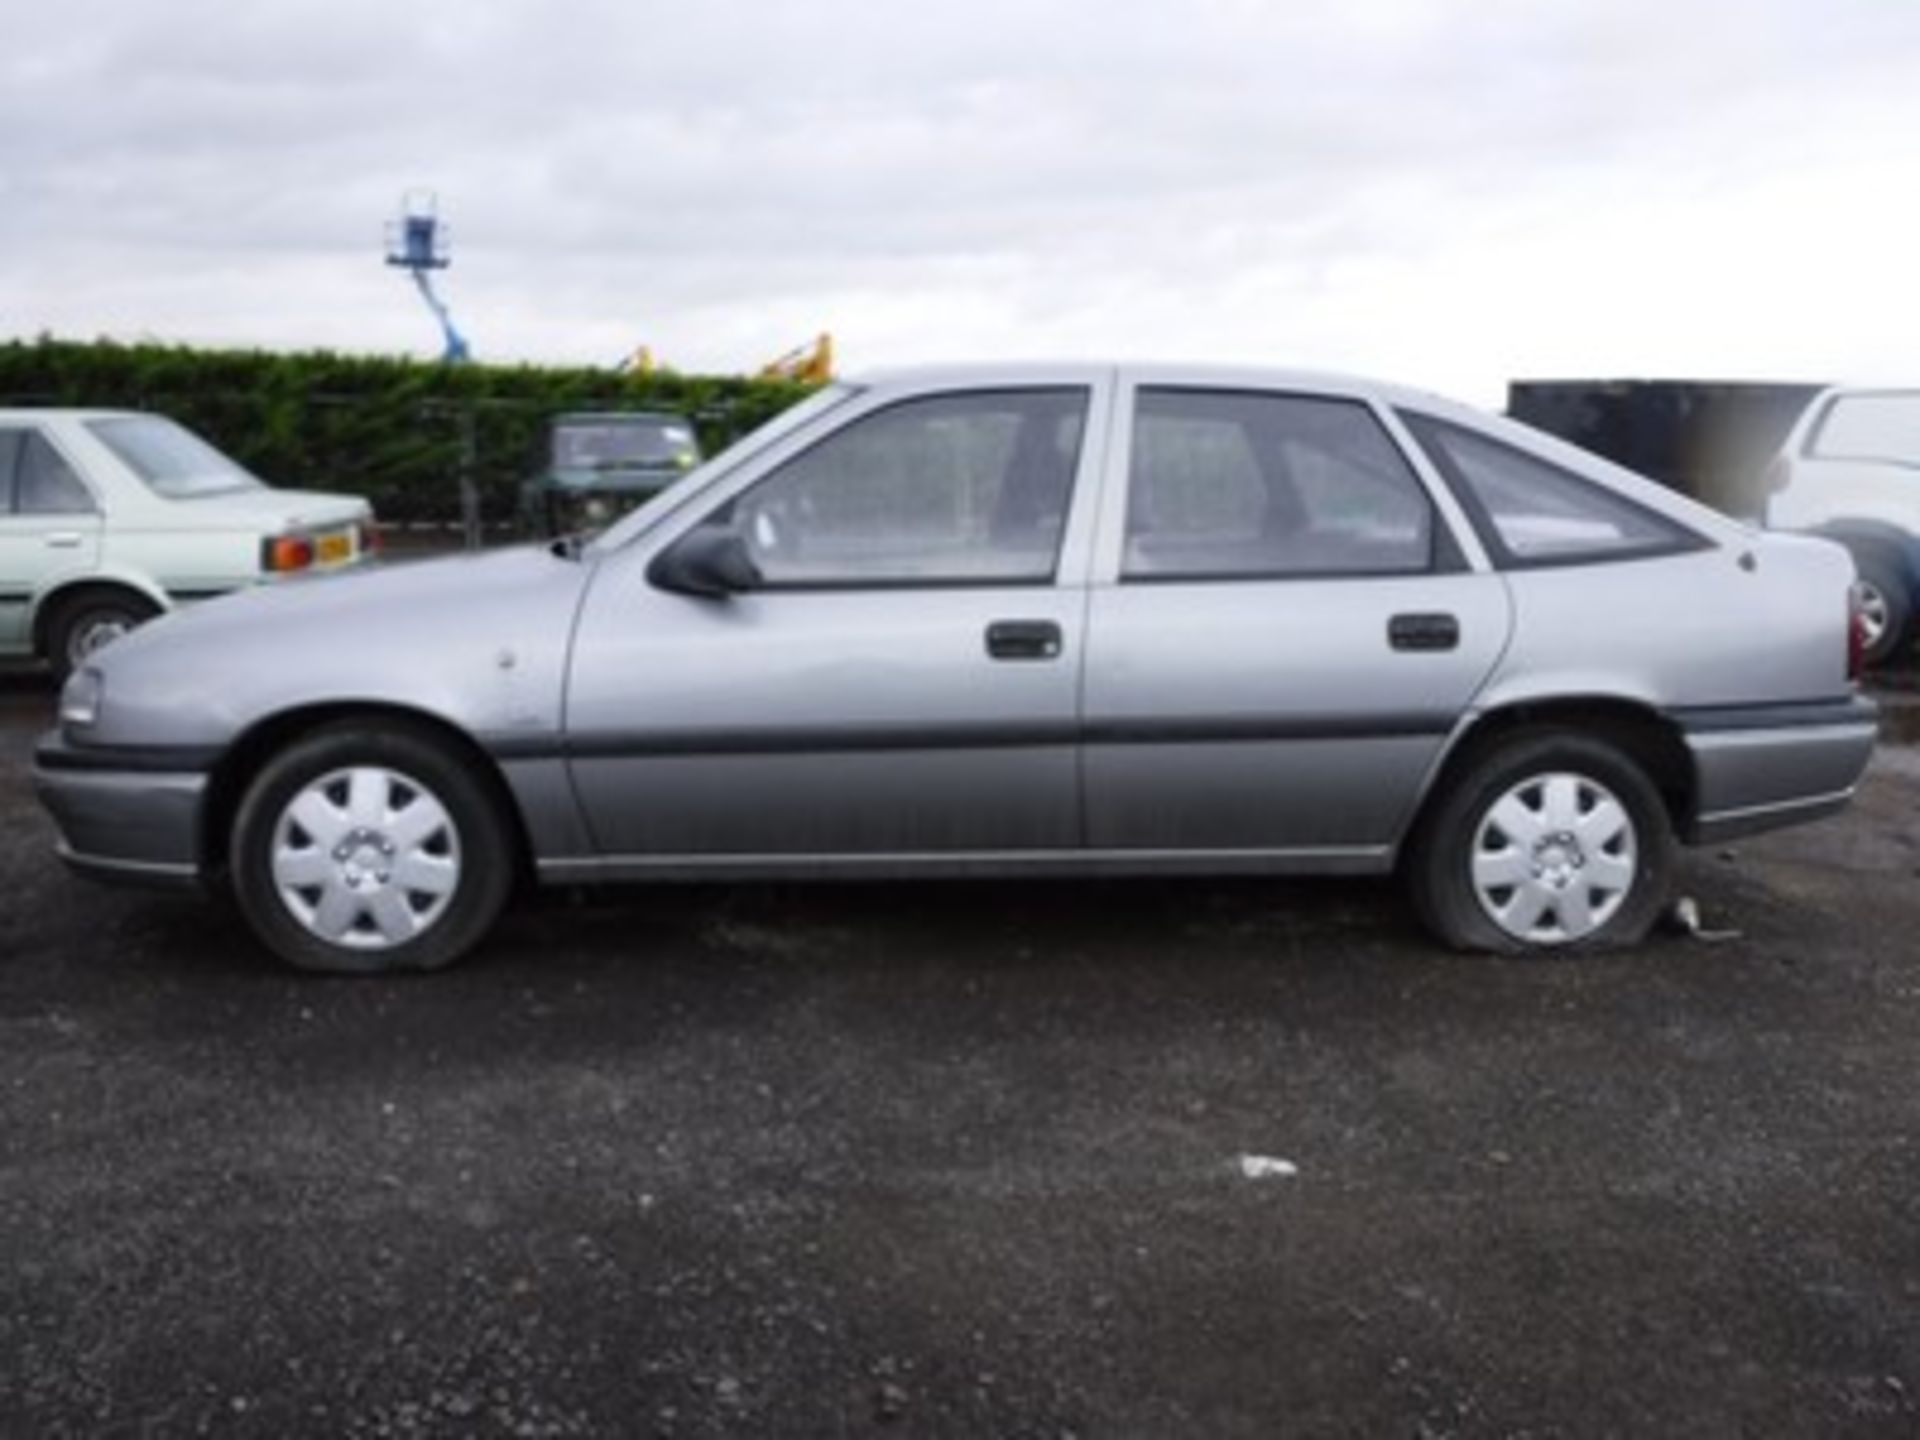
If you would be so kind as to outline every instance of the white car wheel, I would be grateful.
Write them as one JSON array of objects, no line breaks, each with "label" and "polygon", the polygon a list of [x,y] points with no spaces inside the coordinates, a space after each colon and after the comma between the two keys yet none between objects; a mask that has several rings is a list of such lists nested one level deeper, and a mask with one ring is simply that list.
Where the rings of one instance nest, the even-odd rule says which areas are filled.
[{"label": "white car wheel", "polygon": [[485,758],[464,752],[457,740],[403,720],[343,720],[294,741],[268,760],[243,795],[231,829],[228,872],[239,908],[261,939],[286,961],[309,970],[359,974],[438,969],[468,952],[486,931],[514,887],[517,868],[510,796],[486,771]]},{"label": "white car wheel", "polygon": [[1484,912],[1505,934],[1527,945],[1556,945],[1582,940],[1601,930],[1621,907],[1635,883],[1638,858],[1635,827],[1626,807],[1604,786],[1586,775],[1557,771],[1529,777],[1510,787],[1488,807],[1476,831],[1470,863],[1474,893]]},{"label": "white car wheel", "polygon": [[460,835],[446,807],[420,779],[381,766],[360,766],[326,773],[298,791],[282,810],[273,833],[272,870],[278,896],[296,922],[325,943],[360,950],[386,950],[415,939],[440,920],[459,884],[461,865]]},{"label": "white car wheel", "polygon": [[1664,905],[1672,873],[1674,836],[1667,800],[1649,777],[1650,763],[1604,737],[1569,728],[1536,727],[1487,738],[1459,757],[1410,841],[1403,868],[1417,914],[1442,939],[1458,949],[1507,953],[1582,951],[1634,943],[1646,933]]}]

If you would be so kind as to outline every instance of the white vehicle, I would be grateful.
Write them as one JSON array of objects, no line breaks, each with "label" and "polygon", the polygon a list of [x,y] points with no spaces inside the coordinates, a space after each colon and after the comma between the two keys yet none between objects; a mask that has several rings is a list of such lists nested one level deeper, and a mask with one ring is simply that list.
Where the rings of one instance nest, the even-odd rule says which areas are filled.
[{"label": "white vehicle", "polygon": [[1770,470],[1769,527],[1814,532],[1840,541],[1853,553],[1858,577],[1856,590],[1867,660],[1877,663],[1896,655],[1912,637],[1916,595],[1920,590],[1920,391],[1879,388],[1834,388],[1821,393],[1801,415]]},{"label": "white vehicle", "polygon": [[151,617],[186,603],[298,573],[337,569],[356,564],[375,547],[371,507],[360,497],[272,489],[205,441],[164,416],[129,412],[51,409],[0,409],[0,656],[40,656],[63,676],[94,650]]}]

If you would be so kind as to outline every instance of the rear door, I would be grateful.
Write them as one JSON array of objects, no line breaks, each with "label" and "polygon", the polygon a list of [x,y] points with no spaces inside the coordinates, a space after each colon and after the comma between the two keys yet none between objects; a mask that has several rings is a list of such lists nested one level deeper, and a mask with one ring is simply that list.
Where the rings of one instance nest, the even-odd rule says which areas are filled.
[{"label": "rear door", "polygon": [[[1103,371],[991,387],[866,394],[774,452],[738,480],[694,500],[660,533],[602,561],[578,623],[566,716],[572,775],[599,851],[641,869],[682,857],[720,865],[813,858],[824,865],[921,855],[1002,854],[1073,847],[1080,837],[1077,712],[1092,504],[1085,479],[1096,473],[1109,385]],[[720,600],[669,593],[648,581],[650,557],[694,524],[728,523],[746,538],[765,583]]]},{"label": "rear door", "polygon": [[1507,588],[1486,566],[1452,499],[1417,473],[1371,403],[1352,395],[1168,382],[1124,385],[1123,414],[1093,574],[1085,697],[1087,838],[1093,848],[1297,855],[1318,868],[1377,865],[1399,833],[1446,738],[1501,653],[1511,628]]},{"label": "rear door", "polygon": [[0,647],[19,651],[29,644],[28,624],[33,598],[65,575],[92,571],[98,564],[102,516],[92,493],[44,430],[36,425],[0,425]]}]

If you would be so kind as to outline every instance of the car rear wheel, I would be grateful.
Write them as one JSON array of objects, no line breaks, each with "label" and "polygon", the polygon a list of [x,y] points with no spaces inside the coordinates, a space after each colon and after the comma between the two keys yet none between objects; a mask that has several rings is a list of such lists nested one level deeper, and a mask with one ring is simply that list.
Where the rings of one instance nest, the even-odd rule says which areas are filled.
[{"label": "car rear wheel", "polygon": [[1632,759],[1608,742],[1569,731],[1518,732],[1467,762],[1414,840],[1407,871],[1415,908],[1438,937],[1455,948],[1506,953],[1605,948],[1633,943],[1643,937],[1663,906],[1671,880],[1673,843],[1665,807],[1656,788]]},{"label": "car rear wheel", "polygon": [[513,883],[510,832],[494,795],[450,749],[430,735],[410,728],[349,723],[316,732],[288,747],[265,766],[242,800],[231,838],[230,867],[238,907],[257,934],[278,956],[301,969],[362,974],[442,968],[470,950],[496,918]]},{"label": "car rear wheel", "polygon": [[1912,608],[1910,593],[1897,566],[1877,555],[1856,553],[1855,607],[1862,626],[1863,657],[1868,664],[1878,665],[1892,658],[1904,644],[1911,624]]},{"label": "car rear wheel", "polygon": [[150,600],[128,591],[98,590],[79,594],[61,603],[49,619],[46,634],[46,658],[61,682],[96,651],[155,616],[159,612]]}]

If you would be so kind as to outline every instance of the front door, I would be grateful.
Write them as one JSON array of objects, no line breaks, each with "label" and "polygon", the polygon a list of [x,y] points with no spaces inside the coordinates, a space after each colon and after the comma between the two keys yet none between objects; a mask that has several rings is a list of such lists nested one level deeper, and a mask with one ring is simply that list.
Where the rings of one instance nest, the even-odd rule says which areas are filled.
[{"label": "front door", "polygon": [[102,521],[97,504],[70,464],[36,426],[0,427],[0,651],[22,651],[29,645],[28,618],[34,597],[68,574],[89,572],[98,564]]},{"label": "front door", "polygon": [[1208,853],[1222,863],[1238,853],[1298,852],[1317,868],[1375,866],[1400,830],[1448,735],[1507,643],[1511,611],[1502,579],[1470,570],[1427,489],[1367,403],[1344,395],[1149,386],[1134,390],[1130,433],[1102,556],[1107,579],[1092,592],[1085,714],[1088,843],[1094,848]]},{"label": "front door", "polygon": [[599,852],[633,861],[688,856],[735,862],[806,855],[820,860],[1052,850],[1077,844],[1080,832],[1076,729],[1084,635],[1083,536],[1091,518],[1073,519],[1082,473],[1094,473],[1098,383],[871,398],[826,434],[711,506],[702,502],[672,528],[725,523],[744,537],[763,580],[752,590],[713,600],[664,591],[647,580],[648,544],[601,561],[577,630],[566,716],[572,776]]}]

